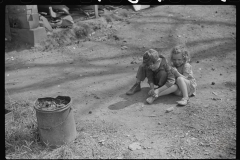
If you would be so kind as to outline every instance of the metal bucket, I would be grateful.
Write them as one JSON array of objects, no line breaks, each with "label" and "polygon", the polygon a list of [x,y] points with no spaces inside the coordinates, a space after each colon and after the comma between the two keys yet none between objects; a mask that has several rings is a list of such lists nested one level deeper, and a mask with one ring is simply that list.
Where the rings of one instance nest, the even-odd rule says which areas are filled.
[{"label": "metal bucket", "polygon": [[[67,96],[59,96],[55,98],[48,97],[42,98],[37,99],[35,103],[34,107],[36,111],[37,122],[38,124],[38,128],[41,140],[44,144],[49,146],[51,147],[55,147],[63,145],[73,141],[76,137],[77,135],[76,126],[71,106],[70,107],[71,102],[71,98]],[[37,107],[37,103],[45,101],[49,101],[47,100],[64,100],[66,104],[65,103],[64,107],[52,110],[47,110],[39,109],[39,107]]]}]

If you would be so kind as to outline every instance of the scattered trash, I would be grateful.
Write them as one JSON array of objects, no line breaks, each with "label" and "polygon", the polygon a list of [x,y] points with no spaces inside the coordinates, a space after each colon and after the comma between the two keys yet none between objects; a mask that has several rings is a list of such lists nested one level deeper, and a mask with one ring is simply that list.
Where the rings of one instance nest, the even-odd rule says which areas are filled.
[{"label": "scattered trash", "polygon": [[127,147],[131,150],[132,150],[132,151],[141,149],[141,146],[139,142],[135,142],[131,144]]},{"label": "scattered trash", "polygon": [[148,8],[151,6],[149,5],[133,5],[134,10],[137,11]]},{"label": "scattered trash", "polygon": [[39,25],[46,28],[50,31],[52,31],[52,28],[48,20],[46,19],[48,18],[46,18],[40,14],[39,15]]},{"label": "scattered trash", "polygon": [[169,107],[171,108],[166,109],[166,113],[170,112],[174,110],[174,107]]}]

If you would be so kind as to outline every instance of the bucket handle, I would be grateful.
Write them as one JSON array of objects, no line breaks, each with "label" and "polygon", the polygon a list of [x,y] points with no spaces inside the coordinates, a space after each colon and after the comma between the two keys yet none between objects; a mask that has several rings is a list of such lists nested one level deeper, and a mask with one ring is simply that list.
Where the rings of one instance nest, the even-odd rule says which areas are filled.
[{"label": "bucket handle", "polygon": [[69,111],[69,113],[68,114],[64,120],[65,121],[63,121],[60,123],[52,127],[38,127],[41,129],[46,130],[50,130],[59,126],[60,125],[62,125],[67,119],[72,109],[70,106]]}]

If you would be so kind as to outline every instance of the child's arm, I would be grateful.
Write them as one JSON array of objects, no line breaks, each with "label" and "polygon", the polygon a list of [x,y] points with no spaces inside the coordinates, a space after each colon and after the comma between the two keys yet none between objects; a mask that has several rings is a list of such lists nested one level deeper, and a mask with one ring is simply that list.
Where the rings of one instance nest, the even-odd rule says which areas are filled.
[{"label": "child's arm", "polygon": [[150,85],[150,89],[154,89],[153,76],[153,72],[149,69],[147,69],[147,71],[146,75],[148,80],[148,84]]},{"label": "child's arm", "polygon": [[191,77],[192,73],[193,75],[191,65],[188,63],[186,63],[183,67],[183,74],[179,73],[177,69],[176,68],[174,69],[173,70],[174,75],[177,77],[183,77],[187,79],[190,77]]},{"label": "child's arm", "polygon": [[171,67],[166,63],[167,64],[163,64],[165,65],[163,66],[165,70],[167,73],[167,80],[165,84],[164,84],[167,88],[173,86],[171,85],[175,84],[175,76],[171,70]]},{"label": "child's arm", "polygon": [[154,89],[154,85],[151,81],[151,83],[149,83],[150,87],[150,89]]}]

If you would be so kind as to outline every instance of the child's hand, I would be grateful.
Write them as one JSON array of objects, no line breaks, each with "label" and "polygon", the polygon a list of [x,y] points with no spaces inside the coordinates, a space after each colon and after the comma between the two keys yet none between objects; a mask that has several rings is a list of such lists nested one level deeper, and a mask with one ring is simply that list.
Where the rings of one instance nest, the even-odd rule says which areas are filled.
[{"label": "child's hand", "polygon": [[156,98],[158,97],[159,90],[157,88],[154,92],[154,94],[152,96]]},{"label": "child's hand", "polygon": [[178,72],[178,70],[174,67],[172,67],[171,70],[173,74],[177,74]]},{"label": "child's hand", "polygon": [[150,89],[148,93],[149,96],[151,96],[155,94],[154,91],[154,89]]}]

